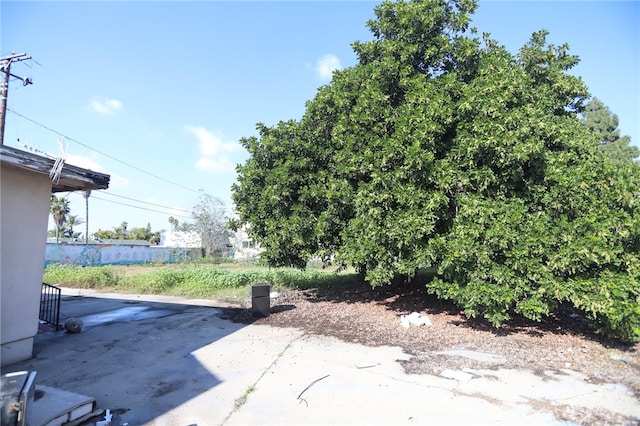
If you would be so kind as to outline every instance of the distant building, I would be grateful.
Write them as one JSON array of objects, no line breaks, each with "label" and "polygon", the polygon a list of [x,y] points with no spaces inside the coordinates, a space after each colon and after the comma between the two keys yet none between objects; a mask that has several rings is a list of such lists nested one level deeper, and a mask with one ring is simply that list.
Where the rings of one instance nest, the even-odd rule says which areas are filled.
[{"label": "distant building", "polygon": [[197,233],[192,231],[188,232],[180,231],[165,231],[161,233],[160,240],[160,246],[168,247],[185,248],[202,248],[202,242],[201,238]]},{"label": "distant building", "polygon": [[254,242],[248,235],[245,226],[234,233],[230,239],[230,240],[234,253],[233,258],[239,260],[248,260],[252,261],[258,259],[259,255],[262,250],[259,245]]},{"label": "distant building", "polygon": [[[219,247],[220,251],[224,253],[228,253],[229,257],[240,260],[256,260],[261,250],[259,246],[250,239],[244,227],[243,229],[231,233],[228,244],[223,247]],[[202,244],[200,236],[195,232],[171,231],[166,231],[161,233],[160,242],[160,247],[191,248],[201,248]]]}]

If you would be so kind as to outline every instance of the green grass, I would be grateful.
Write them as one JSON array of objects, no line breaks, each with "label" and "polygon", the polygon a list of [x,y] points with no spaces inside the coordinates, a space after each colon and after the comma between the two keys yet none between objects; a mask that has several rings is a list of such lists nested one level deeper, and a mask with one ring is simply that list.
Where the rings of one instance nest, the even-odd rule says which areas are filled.
[{"label": "green grass", "polygon": [[195,298],[211,298],[227,300],[244,300],[250,293],[252,283],[269,283],[275,291],[282,288],[295,289],[304,289],[346,285],[362,281],[359,275],[352,272],[337,273],[318,269],[309,269],[304,271],[288,268],[270,268],[226,263],[213,265],[196,264],[137,266],[113,266],[87,267],[71,265],[50,265],[45,269],[43,281],[55,285],[76,288],[86,288],[112,292],[168,295]]}]

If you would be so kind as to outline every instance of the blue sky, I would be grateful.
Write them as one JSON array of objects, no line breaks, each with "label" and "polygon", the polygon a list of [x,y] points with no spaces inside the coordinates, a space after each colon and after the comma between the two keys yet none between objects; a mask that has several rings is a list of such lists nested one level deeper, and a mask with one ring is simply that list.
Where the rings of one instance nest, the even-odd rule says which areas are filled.
[{"label": "blue sky", "polygon": [[[356,65],[351,42],[372,39],[364,23],[374,17],[373,8],[380,2],[360,1],[288,1],[106,2],[4,1],[0,2],[0,54],[26,53],[34,59],[12,64],[11,73],[33,79],[34,85],[24,86],[17,80],[11,80],[4,144],[25,150],[25,144],[46,153],[58,154],[62,144],[68,163],[111,174],[110,189],[91,194],[89,231],[112,229],[125,220],[130,228],[150,225],[154,231],[171,228],[167,219],[172,215],[180,221],[188,220],[200,189],[223,200],[231,210],[231,184],[236,180],[235,165],[246,160],[247,154],[238,143],[240,138],[256,135],[255,126],[259,121],[271,126],[282,120],[299,119],[320,86],[329,83],[331,69]],[[515,54],[536,30],[549,29],[548,41],[557,45],[565,43],[582,60],[572,73],[582,77],[593,95],[601,99],[619,117],[621,133],[631,136],[633,144],[640,146],[640,2],[518,1],[481,1],[472,21],[481,33],[486,31]],[[80,194],[69,194],[71,213],[85,218],[84,200]]]}]

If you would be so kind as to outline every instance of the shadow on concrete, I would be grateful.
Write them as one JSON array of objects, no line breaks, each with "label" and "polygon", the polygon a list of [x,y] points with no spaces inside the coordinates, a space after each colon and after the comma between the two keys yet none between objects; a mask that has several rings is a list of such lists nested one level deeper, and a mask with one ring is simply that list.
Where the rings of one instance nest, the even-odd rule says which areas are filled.
[{"label": "shadow on concrete", "polygon": [[37,371],[37,384],[90,396],[96,399],[98,408],[110,409],[116,421],[121,420],[133,425],[145,424],[202,393],[220,384],[221,380],[200,364],[194,355],[195,351],[239,330],[246,325],[220,319],[221,309],[206,301],[202,305],[141,300],[133,295],[131,299],[78,296],[65,296],[62,301],[60,318],[63,322],[69,318],[80,318],[84,322],[82,332],[74,334],[42,327],[35,339],[33,359],[2,367],[2,373],[25,370]]}]

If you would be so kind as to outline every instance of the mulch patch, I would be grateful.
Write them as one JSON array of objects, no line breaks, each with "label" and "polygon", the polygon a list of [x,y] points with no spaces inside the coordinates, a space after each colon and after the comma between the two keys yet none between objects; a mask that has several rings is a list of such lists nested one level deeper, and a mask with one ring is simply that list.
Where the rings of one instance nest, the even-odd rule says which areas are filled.
[{"label": "mulch patch", "polygon": [[[571,370],[585,374],[592,382],[623,383],[640,399],[640,344],[629,345],[608,341],[595,333],[585,320],[568,312],[555,313],[538,323],[518,316],[497,329],[481,318],[469,319],[453,304],[427,294],[423,285],[399,282],[385,286],[373,288],[365,284],[354,283],[337,287],[294,291],[286,289],[271,301],[271,314],[267,317],[254,317],[250,305],[223,309],[223,317],[236,322],[298,328],[310,334],[331,335],[344,341],[373,346],[399,346],[412,356],[410,360],[401,362],[406,371],[415,374],[438,374],[446,369],[479,368],[500,368],[527,369],[535,372]],[[499,355],[507,361],[501,365],[491,365],[461,357],[439,356],[437,352],[460,349],[473,350]],[[403,328],[400,317],[417,311],[430,319],[432,326]]]}]

